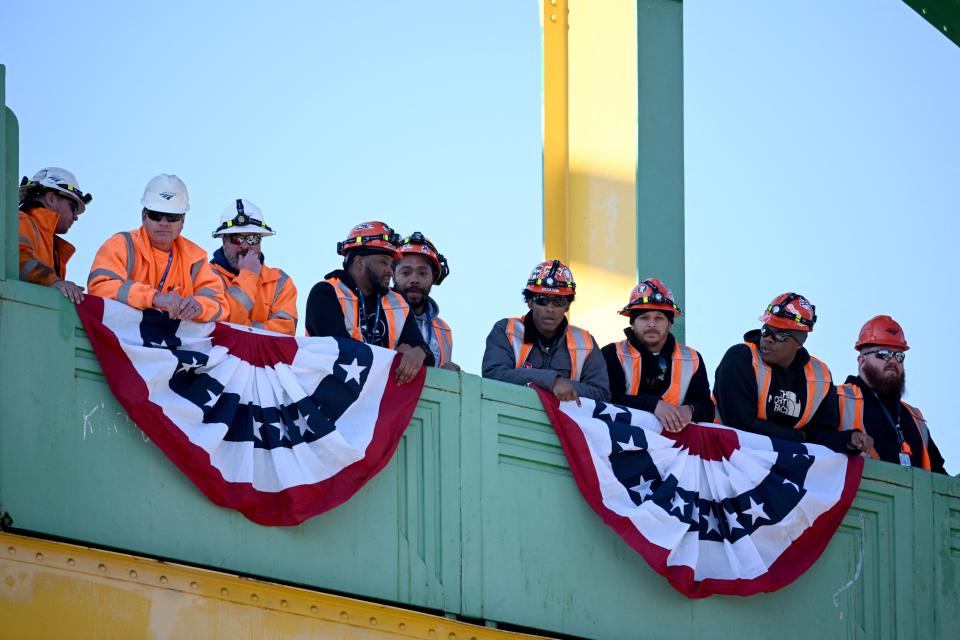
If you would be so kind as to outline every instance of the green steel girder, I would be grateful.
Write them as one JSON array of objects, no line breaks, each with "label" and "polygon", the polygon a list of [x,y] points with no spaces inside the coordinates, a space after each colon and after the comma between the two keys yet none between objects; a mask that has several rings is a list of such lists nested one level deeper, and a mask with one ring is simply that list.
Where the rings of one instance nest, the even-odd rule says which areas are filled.
[{"label": "green steel girder", "polygon": [[960,0],[904,0],[905,4],[911,7],[940,32],[948,38],[955,44],[960,46]]}]

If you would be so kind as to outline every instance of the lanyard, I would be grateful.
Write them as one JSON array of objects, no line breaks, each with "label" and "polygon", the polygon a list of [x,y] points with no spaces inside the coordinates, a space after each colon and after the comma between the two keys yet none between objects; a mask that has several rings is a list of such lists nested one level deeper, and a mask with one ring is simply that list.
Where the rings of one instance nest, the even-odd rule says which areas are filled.
[{"label": "lanyard", "polygon": [[900,450],[900,464],[904,466],[913,466],[910,458],[911,452],[909,446],[906,442],[900,424],[902,416],[902,408],[899,402],[897,404],[897,418],[895,422],[893,417],[885,405],[873,389],[868,387],[873,395],[877,400],[882,412],[894,429]]},{"label": "lanyard", "polygon": [[173,253],[172,249],[170,251],[166,268],[163,273],[158,286],[157,291],[162,293],[162,290],[170,270],[172,263]]},{"label": "lanyard", "polygon": [[365,303],[365,297],[362,291],[358,291],[359,295],[359,301],[361,317],[358,321],[365,343],[373,343],[374,333],[377,324],[379,320],[381,309],[381,298],[377,295],[377,301],[376,312],[373,323],[373,327],[369,326]]}]

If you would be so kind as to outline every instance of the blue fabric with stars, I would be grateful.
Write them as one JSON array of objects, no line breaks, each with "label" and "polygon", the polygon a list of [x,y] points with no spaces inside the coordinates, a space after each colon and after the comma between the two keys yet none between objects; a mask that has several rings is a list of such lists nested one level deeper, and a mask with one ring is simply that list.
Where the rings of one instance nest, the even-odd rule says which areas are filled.
[{"label": "blue fabric with stars", "polygon": [[698,492],[684,489],[673,474],[662,477],[648,450],[647,430],[630,424],[630,410],[611,411],[605,403],[597,403],[592,416],[608,425],[611,442],[610,463],[615,476],[636,505],[651,501],[676,518],[689,525],[689,531],[698,531],[700,540],[733,542],[750,535],[760,527],[777,524],[795,508],[806,492],[803,488],[807,474],[814,461],[802,443],[770,439],[777,458],[766,477],[752,489],[739,495],[717,501],[701,498]]}]

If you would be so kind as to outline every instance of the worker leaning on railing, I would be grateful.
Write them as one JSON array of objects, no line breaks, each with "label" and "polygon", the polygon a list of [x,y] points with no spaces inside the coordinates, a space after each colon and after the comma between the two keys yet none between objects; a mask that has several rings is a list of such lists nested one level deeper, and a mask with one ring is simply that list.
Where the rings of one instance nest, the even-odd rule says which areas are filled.
[{"label": "worker leaning on railing", "polygon": [[84,287],[66,280],[66,265],[75,252],[74,246],[59,236],[67,233],[91,201],[93,196],[81,192],[76,177],[70,171],[56,167],[48,167],[40,170],[31,180],[24,176],[19,189],[19,258],[20,280],[54,287],[72,302],[78,303],[82,300]]},{"label": "worker leaning on railing", "polygon": [[142,199],[142,226],[138,229],[117,233],[107,240],[96,254],[88,280],[89,294],[120,301],[138,309],[156,308],[165,310],[172,319],[204,321],[215,321],[225,316],[228,307],[221,280],[213,273],[205,250],[181,236],[185,215],[189,208],[189,199],[185,184],[175,175],[159,174],[148,183]]},{"label": "worker leaning on railing", "polygon": [[713,422],[715,412],[704,362],[701,355],[695,350],[678,342],[671,332],[675,317],[683,314],[669,288],[660,279],[650,278],[637,284],[632,290],[627,304],[619,313],[630,318],[630,325],[624,329],[625,340],[607,345],[601,350],[606,362],[613,402],[654,413],[668,432],[678,432],[691,422]]}]

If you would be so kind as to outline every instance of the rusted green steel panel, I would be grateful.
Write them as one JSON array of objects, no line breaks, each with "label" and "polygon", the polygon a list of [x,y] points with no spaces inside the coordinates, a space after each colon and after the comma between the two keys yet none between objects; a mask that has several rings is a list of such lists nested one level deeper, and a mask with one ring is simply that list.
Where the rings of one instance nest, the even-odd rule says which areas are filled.
[{"label": "rusted green steel panel", "polygon": [[955,44],[960,45],[960,0],[903,0],[907,5],[911,7],[943,35],[950,39]]},{"label": "rusted green steel panel", "polygon": [[578,493],[558,441],[532,390],[443,371],[430,371],[424,395],[394,460],[349,503],[295,528],[264,528],[209,503],[127,418],[111,396],[72,307],[52,289],[7,280],[0,285],[0,507],[13,515],[15,528],[284,581],[551,632],[599,638],[741,637],[747,629],[769,629],[774,611],[777,637],[882,638],[914,637],[953,638],[960,622],[960,481],[870,461],[855,504],[819,562],[799,580],[779,592],[746,598],[720,597],[691,601],[676,592],[592,513]]}]

